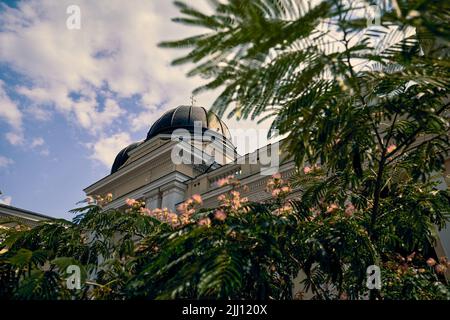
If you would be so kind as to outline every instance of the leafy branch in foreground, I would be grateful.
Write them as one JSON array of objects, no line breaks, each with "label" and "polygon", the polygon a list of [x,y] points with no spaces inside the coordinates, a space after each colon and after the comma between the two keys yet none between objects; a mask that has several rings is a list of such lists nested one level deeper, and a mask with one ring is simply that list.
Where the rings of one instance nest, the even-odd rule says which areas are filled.
[{"label": "leafy branch in foreground", "polygon": [[[124,210],[103,210],[103,200],[80,209],[74,223],[46,223],[32,230],[13,230],[1,245],[0,266],[0,279],[3,287],[2,298],[31,299],[171,299],[175,298],[256,299],[290,299],[307,291],[312,299],[362,299],[370,293],[365,284],[367,267],[375,263],[382,268],[383,286],[378,298],[389,299],[448,299],[449,290],[442,275],[448,265],[446,258],[435,261],[432,250],[434,225],[442,225],[448,215],[448,193],[435,191],[432,185],[421,185],[418,193],[405,177],[391,184],[389,192],[402,201],[402,206],[395,206],[387,196],[381,203],[382,214],[376,226],[378,236],[376,241],[369,237],[367,226],[370,222],[370,201],[365,200],[368,190],[363,187],[348,192],[340,186],[346,183],[338,177],[330,177],[318,166],[298,173],[289,184],[277,174],[267,181],[267,191],[273,197],[265,203],[251,203],[242,194],[245,190],[236,179],[229,177],[220,183],[232,185],[230,191],[218,197],[219,207],[212,209],[199,209],[203,199],[197,194],[179,206],[177,214],[164,209],[148,210],[141,201],[127,199],[128,208]],[[81,290],[69,290],[66,285],[67,265],[77,265],[83,270]],[[292,188],[298,189],[298,183],[302,197],[290,199]],[[302,287],[301,291],[293,292],[294,285]],[[411,282],[416,275],[421,279],[417,282]],[[402,297],[402,291],[414,290]],[[299,274],[304,274],[304,281],[300,282]],[[408,256],[406,263],[398,259]],[[367,174],[366,181],[374,179]]]},{"label": "leafy branch in foreground", "polygon": [[283,140],[285,150],[296,160],[297,166],[321,163],[333,179],[339,175],[341,188],[349,192],[363,188],[367,191],[364,196],[370,207],[365,213],[371,216],[366,228],[372,241],[376,243],[381,235],[379,225],[384,222],[385,195],[392,183],[391,173],[407,174],[412,192],[421,192],[413,185],[430,182],[435,173],[444,171],[444,163],[450,149],[448,116],[449,112],[448,93],[449,82],[447,21],[450,16],[450,7],[446,1],[383,1],[378,4],[381,11],[381,25],[367,23],[367,8],[373,4],[369,1],[324,0],[315,2],[258,0],[254,1],[231,1],[224,2],[212,1],[213,15],[206,15],[183,2],[175,2],[184,18],[174,21],[201,26],[206,30],[200,35],[191,38],[160,43],[163,48],[191,48],[190,53],[172,63],[194,63],[188,76],[201,75],[210,81],[195,92],[221,88],[221,92],[211,109],[222,115],[228,112],[228,117],[260,119],[272,118],[272,128],[287,137]]}]

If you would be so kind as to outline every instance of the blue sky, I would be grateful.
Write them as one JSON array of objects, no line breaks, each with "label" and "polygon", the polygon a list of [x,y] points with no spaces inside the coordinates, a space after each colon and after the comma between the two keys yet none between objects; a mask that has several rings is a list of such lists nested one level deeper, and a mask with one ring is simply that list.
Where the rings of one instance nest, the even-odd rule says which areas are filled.
[{"label": "blue sky", "polygon": [[[168,64],[183,52],[157,48],[156,44],[162,40],[178,39],[195,34],[201,31],[171,23],[170,18],[177,15],[176,8],[168,0],[78,0],[29,0],[25,1],[3,1],[0,5],[0,180],[0,202],[57,217],[72,218],[68,211],[76,206],[76,202],[85,198],[82,189],[108,174],[116,153],[131,142],[143,139],[152,123],[166,110],[181,104],[188,104],[191,90],[203,83],[202,79],[184,77],[189,66],[173,67]],[[77,5],[81,11],[81,29],[71,31],[65,26],[68,15],[66,10],[69,5]],[[209,107],[218,92],[209,92],[197,97],[197,104]],[[259,127],[253,122],[240,122],[226,120],[230,128]],[[197,7],[207,8],[202,0],[195,1]]]}]

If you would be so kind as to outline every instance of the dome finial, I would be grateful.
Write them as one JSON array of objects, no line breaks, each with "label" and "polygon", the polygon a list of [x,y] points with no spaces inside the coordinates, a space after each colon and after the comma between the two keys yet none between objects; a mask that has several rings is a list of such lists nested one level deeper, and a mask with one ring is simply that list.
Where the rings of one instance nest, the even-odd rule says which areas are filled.
[{"label": "dome finial", "polygon": [[191,102],[191,106],[195,106],[194,105],[197,101],[196,102],[195,95],[193,94],[191,94],[190,98]]}]

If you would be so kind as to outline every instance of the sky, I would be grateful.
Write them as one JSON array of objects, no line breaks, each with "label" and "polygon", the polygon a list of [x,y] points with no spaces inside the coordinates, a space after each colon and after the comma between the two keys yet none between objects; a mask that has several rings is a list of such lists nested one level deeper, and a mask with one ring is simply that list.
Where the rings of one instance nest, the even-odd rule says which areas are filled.
[{"label": "sky", "polygon": [[[77,202],[85,198],[83,189],[108,174],[116,153],[132,142],[144,139],[151,125],[167,110],[182,104],[190,104],[191,91],[205,82],[200,78],[189,78],[185,76],[190,66],[170,67],[171,60],[182,55],[184,51],[158,48],[157,43],[163,40],[174,40],[197,34],[202,30],[173,23],[170,19],[179,15],[176,8],[169,0],[48,0],[8,1],[0,0],[0,192],[0,202],[6,204],[56,217],[70,219],[74,216],[67,211],[77,206]],[[75,4],[80,10],[80,29],[68,29],[66,22],[73,12],[67,13],[67,8]],[[230,128],[268,128],[269,122],[259,125],[255,122],[225,119]],[[196,104],[209,108],[219,91],[205,93],[196,97]],[[198,8],[208,9],[207,4],[201,0],[190,1]]]}]

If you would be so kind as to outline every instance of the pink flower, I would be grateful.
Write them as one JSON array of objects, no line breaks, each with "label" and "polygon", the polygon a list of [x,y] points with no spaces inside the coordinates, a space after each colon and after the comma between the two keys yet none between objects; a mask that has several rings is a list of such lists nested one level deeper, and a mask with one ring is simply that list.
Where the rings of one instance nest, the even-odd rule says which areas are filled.
[{"label": "pink flower", "polygon": [[151,210],[147,208],[142,207],[140,208],[140,212],[142,215],[146,215],[151,216],[152,214]]},{"label": "pink flower", "polygon": [[226,197],[224,194],[220,194],[222,195],[219,195],[217,199],[219,199],[217,200],[221,202],[224,201]]},{"label": "pink flower", "polygon": [[312,170],[312,168],[308,166],[305,166],[303,169],[304,174],[309,174]]},{"label": "pink flower", "polygon": [[281,179],[281,174],[280,173],[276,173],[272,175],[272,178],[275,179]]},{"label": "pink flower", "polygon": [[329,207],[328,205],[326,212],[328,213],[331,213],[335,211],[335,210],[339,208],[339,206],[338,205],[333,203],[333,205],[332,203]]},{"label": "pink flower", "polygon": [[386,150],[388,154],[389,154],[394,151],[397,147],[395,144],[393,144],[389,146]]},{"label": "pink flower", "polygon": [[447,268],[446,265],[440,264],[439,264],[435,266],[435,269],[436,273],[442,274],[446,272]]},{"label": "pink flower", "polygon": [[107,202],[111,202],[113,198],[113,197],[112,193],[108,193],[105,198],[105,199]]},{"label": "pink flower", "polygon": [[315,207],[311,208],[309,210],[311,213],[313,218],[317,217],[320,213],[321,212],[320,209],[319,209]]},{"label": "pink flower", "polygon": [[198,222],[198,225],[201,226],[205,226],[209,227],[211,224],[211,220],[208,218],[202,218],[204,219],[200,219]]},{"label": "pink flower", "polygon": [[238,198],[236,198],[232,200],[232,205],[233,209],[237,210],[238,209],[241,207],[241,200]]},{"label": "pink flower", "polygon": [[217,185],[220,187],[224,186],[225,185],[229,184],[229,177],[225,178],[222,178],[217,181]]},{"label": "pink flower", "polygon": [[189,216],[188,216],[184,214],[180,215],[180,220],[183,225],[189,224],[190,223],[190,219]]},{"label": "pink flower", "polygon": [[193,201],[198,204],[202,204],[202,197],[198,194],[194,194],[192,197]]},{"label": "pink flower", "polygon": [[293,210],[292,206],[288,204],[289,205],[286,205],[281,208],[281,212],[285,214],[288,214],[292,212]]},{"label": "pink flower", "polygon": [[429,267],[434,267],[432,266],[436,265],[436,260],[432,258],[429,258],[426,262]]},{"label": "pink flower", "polygon": [[288,186],[283,186],[281,189],[282,192],[285,193],[289,193],[291,190],[292,189]]},{"label": "pink flower", "polygon": [[270,179],[267,181],[267,185],[265,185],[269,188],[274,186],[275,184],[275,183],[273,179]]},{"label": "pink flower", "polygon": [[350,203],[346,206],[345,213],[348,216],[354,215],[353,214],[355,211],[356,210],[353,204],[351,203]]},{"label": "pink flower", "polygon": [[240,195],[241,194],[237,191],[233,190],[230,192],[233,196],[234,197],[239,197]]},{"label": "pink flower", "polygon": [[162,210],[158,208],[155,208],[152,212],[152,216],[157,217],[155,218],[160,219],[162,216]]},{"label": "pink flower", "polygon": [[282,189],[277,189],[279,188],[275,189],[272,191],[272,196],[275,197],[276,197],[280,194],[281,190]]},{"label": "pink flower", "polygon": [[242,203],[245,203],[249,201],[248,198],[249,197],[244,197],[240,199],[241,204]]},{"label": "pink flower", "polygon": [[339,300],[348,300],[348,294],[344,292],[342,293],[341,294],[339,298]]},{"label": "pink flower", "polygon": [[216,210],[214,218],[220,221],[224,221],[227,217],[227,215],[224,211],[219,209],[220,210]]},{"label": "pink flower", "polygon": [[133,206],[137,201],[134,199],[127,198],[126,201],[125,201],[128,206]]},{"label": "pink flower", "polygon": [[178,215],[175,213],[169,213],[167,219],[170,225],[171,224],[173,226],[177,226],[179,223]]},{"label": "pink flower", "polygon": [[185,202],[181,203],[181,204],[177,206],[177,210],[181,213],[185,213],[187,210],[188,206],[186,202]]}]

